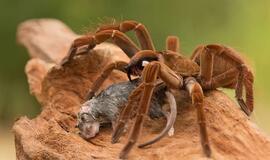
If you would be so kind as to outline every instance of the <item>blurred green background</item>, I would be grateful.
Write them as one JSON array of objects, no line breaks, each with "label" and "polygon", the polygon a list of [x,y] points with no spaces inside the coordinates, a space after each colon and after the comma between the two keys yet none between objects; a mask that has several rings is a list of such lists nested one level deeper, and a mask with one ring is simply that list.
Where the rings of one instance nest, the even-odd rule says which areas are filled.
[{"label": "blurred green background", "polygon": [[[12,139],[9,133],[12,124],[15,118],[24,115],[33,117],[40,112],[40,108],[34,97],[29,94],[27,81],[24,72],[24,66],[29,58],[26,49],[16,44],[16,29],[19,23],[32,18],[56,18],[61,20],[69,26],[76,32],[81,33],[106,19],[111,17],[120,20],[133,19],[144,23],[148,28],[152,36],[157,49],[164,50],[164,43],[167,35],[176,35],[180,37],[181,41],[181,47],[188,57],[197,44],[216,43],[220,43],[228,45],[240,51],[247,57],[254,68],[255,74],[255,111],[251,118],[266,132],[270,133],[269,115],[270,111],[268,105],[270,102],[270,77],[269,73],[270,63],[270,0],[205,0],[201,1],[195,0],[168,0],[164,1],[152,0],[78,0],[48,0],[44,1],[30,0],[25,1],[21,0],[0,0],[0,44],[1,48],[0,69],[0,149],[6,154],[7,146],[2,144],[10,145],[12,155],[14,150]],[[233,97],[233,91],[225,91]],[[2,135],[8,139],[2,142]],[[14,155],[8,158],[14,158]]]}]

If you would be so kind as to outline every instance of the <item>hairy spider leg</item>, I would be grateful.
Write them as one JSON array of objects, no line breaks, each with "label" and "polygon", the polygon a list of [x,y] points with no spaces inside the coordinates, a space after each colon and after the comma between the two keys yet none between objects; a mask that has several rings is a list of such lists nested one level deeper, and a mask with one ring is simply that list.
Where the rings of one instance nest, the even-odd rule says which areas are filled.
[{"label": "hairy spider leg", "polygon": [[155,50],[155,48],[153,44],[153,42],[149,33],[146,27],[142,24],[136,21],[128,20],[126,21],[124,21],[119,24],[105,25],[98,28],[96,32],[100,32],[106,30],[118,30],[125,33],[125,32],[134,31],[135,31],[135,34],[140,44],[142,50]]},{"label": "hairy spider leg", "polygon": [[113,144],[118,142],[121,136],[122,135],[126,125],[131,118],[135,115],[136,115],[136,112],[135,112],[137,108],[137,102],[140,101],[142,90],[143,92],[144,87],[141,83],[138,87],[133,90],[129,96],[127,104],[120,113],[120,114],[114,126],[114,129],[112,135],[111,143],[113,143]]},{"label": "hairy spider leg", "polygon": [[[123,111],[121,112],[120,113],[118,120],[117,126],[116,128],[114,124],[114,131],[112,135],[112,143],[116,143],[120,138],[124,130],[124,128],[130,119],[136,115],[136,112],[135,112],[138,108],[137,102],[139,101],[143,90],[143,85],[141,85],[141,86],[137,88],[130,94],[129,99],[127,104],[129,104],[127,108],[127,106],[123,107]],[[146,142],[139,145],[137,147],[142,148],[155,143],[164,137],[169,131],[173,126],[175,122],[177,114],[177,105],[176,107],[174,96],[173,98],[169,92],[168,94],[166,94],[170,109],[170,113],[167,117],[167,123],[165,127],[162,131],[160,131],[162,132],[152,139]],[[164,85],[164,81],[159,81],[155,84],[154,93],[158,91]]]},{"label": "hairy spider leg", "polygon": [[[144,86],[141,88],[143,89],[141,98],[140,99],[139,105],[134,123],[131,131],[129,134],[128,142],[127,143],[122,150],[119,157],[122,158],[126,158],[128,154],[134,145],[137,141],[138,138],[141,131],[144,120],[144,118],[147,114],[149,109],[149,105],[151,100],[155,84],[157,77],[159,77],[164,81],[167,86],[168,87],[174,89],[180,89],[183,85],[183,81],[182,77],[177,76],[173,71],[164,64],[157,61],[153,61],[146,65],[146,66],[143,70],[142,76],[143,80],[142,84],[138,87]],[[116,125],[116,130],[119,130],[118,125]],[[129,102],[126,108],[129,108]],[[114,139],[114,137],[111,138]]]},{"label": "hairy spider leg", "polygon": [[173,125],[175,122],[177,115],[177,107],[175,99],[172,93],[168,91],[165,92],[170,108],[170,114],[168,115],[166,127],[162,130],[160,134],[157,135],[157,136],[150,140],[142,144],[138,145],[139,148],[142,148],[155,143],[165,136],[173,126]]},{"label": "hairy spider leg", "polygon": [[74,40],[66,57],[62,60],[61,65],[63,65],[70,61],[76,54],[77,51],[79,47],[86,45],[88,45],[87,51],[83,53],[87,53],[89,49],[90,50],[93,49],[96,45],[104,42],[110,39],[111,39],[113,43],[122,49],[127,56],[131,57],[137,52],[140,50],[132,40],[123,33],[119,31],[115,30],[105,30],[92,35],[88,35],[80,37]]},{"label": "hairy spider leg", "polygon": [[179,38],[176,36],[168,36],[166,40],[166,50],[170,50],[176,52],[180,53],[179,52],[180,50],[180,45]]},{"label": "hairy spider leg", "polygon": [[[220,45],[214,44],[203,46],[197,47],[193,53],[192,60],[197,61],[195,60],[200,59],[200,76],[201,84],[204,89],[214,89],[219,87],[230,88],[234,88],[235,90],[236,98],[240,106],[245,113],[249,116],[253,110],[253,74],[242,59],[239,57],[239,53],[230,48]],[[219,72],[222,72],[218,74],[213,74],[214,67],[221,64],[215,61],[215,58],[219,58],[228,63],[230,63],[234,66],[228,69],[225,68]],[[243,90],[243,86],[245,87],[246,95],[246,101],[244,101],[242,96]]]},{"label": "hairy spider leg", "polygon": [[201,145],[206,156],[209,157],[211,156],[211,150],[208,138],[207,130],[206,125],[204,112],[203,108],[204,102],[204,98],[203,91],[200,85],[196,80],[194,77],[189,77],[185,79],[185,84],[184,84],[186,89],[190,95],[190,98],[191,96],[193,106],[197,109],[197,121],[200,128]]},{"label": "hairy spider leg", "polygon": [[89,90],[87,94],[86,99],[91,99],[99,89],[102,85],[105,80],[106,80],[113,70],[118,70],[124,72],[125,72],[124,68],[128,65],[128,63],[123,61],[117,61],[112,63],[111,63],[105,66],[105,67],[101,73],[98,77],[94,82]]}]

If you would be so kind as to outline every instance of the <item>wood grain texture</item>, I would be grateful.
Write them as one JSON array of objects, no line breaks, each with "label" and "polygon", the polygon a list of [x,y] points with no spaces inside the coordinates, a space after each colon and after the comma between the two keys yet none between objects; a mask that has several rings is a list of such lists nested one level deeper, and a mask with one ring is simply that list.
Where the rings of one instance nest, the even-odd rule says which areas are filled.
[{"label": "wood grain texture", "polygon": [[[88,142],[78,136],[74,127],[76,122],[76,116],[80,105],[84,100],[85,95],[93,82],[107,63],[119,60],[129,61],[128,57],[118,48],[112,44],[106,43],[99,45],[92,51],[87,54],[76,57],[71,63],[62,68],[57,65],[65,55],[72,41],[78,36],[60,21],[51,19],[37,19],[27,21],[21,24],[18,28],[18,42],[27,48],[31,58],[27,64],[25,70],[28,79],[30,91],[39,101],[43,110],[35,119],[30,119],[26,117],[22,117],[17,120],[12,128],[14,132],[17,157],[18,160],[33,159],[57,159],[61,160],[76,159],[82,160],[95,159],[117,159],[119,153],[125,142],[125,137],[121,139],[120,143],[112,144],[110,139],[112,130],[109,128],[103,128],[97,137]],[[223,160],[259,160],[270,159],[270,140],[240,109],[238,105],[222,92],[217,90],[205,92],[205,100],[204,107],[210,142],[213,154],[211,159]],[[130,159],[156,159],[160,160],[167,159],[173,160],[174,159],[205,159],[200,143],[199,134],[199,129],[196,119],[196,110],[191,104],[190,98],[184,90],[174,94],[178,104],[178,113],[175,125],[175,134],[171,137],[166,137],[157,143],[146,149],[139,149],[135,147],[130,155]],[[161,131],[165,124],[164,120],[147,120],[141,137],[140,142],[150,139]],[[126,75],[116,71],[111,74],[109,79],[105,81],[102,89],[113,83],[121,81],[127,80]]]}]

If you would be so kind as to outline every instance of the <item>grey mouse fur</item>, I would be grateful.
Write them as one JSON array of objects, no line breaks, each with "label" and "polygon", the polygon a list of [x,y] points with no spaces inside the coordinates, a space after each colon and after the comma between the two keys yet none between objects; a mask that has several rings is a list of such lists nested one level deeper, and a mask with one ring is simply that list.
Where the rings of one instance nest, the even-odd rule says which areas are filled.
[{"label": "grey mouse fur", "polygon": [[[94,137],[99,131],[99,127],[105,124],[112,123],[116,120],[118,115],[122,108],[127,102],[129,94],[139,85],[140,81],[141,80],[137,79],[131,82],[129,81],[113,84],[101,92],[101,93],[82,104],[81,108],[78,114],[78,125],[77,125],[80,130],[80,134],[83,138],[88,139]],[[150,105],[149,115],[152,119],[161,117],[165,115],[161,108],[165,103],[165,99],[164,101],[166,87],[163,87],[156,92],[155,92]]]}]

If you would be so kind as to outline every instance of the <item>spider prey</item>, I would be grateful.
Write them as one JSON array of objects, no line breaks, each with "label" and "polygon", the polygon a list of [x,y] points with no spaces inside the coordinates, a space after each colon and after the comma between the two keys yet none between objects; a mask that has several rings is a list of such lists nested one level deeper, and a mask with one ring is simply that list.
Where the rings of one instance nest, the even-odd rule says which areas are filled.
[{"label": "spider prey", "polygon": [[[84,139],[88,139],[94,137],[99,131],[99,126],[111,123],[113,127],[116,120],[118,114],[127,101],[130,93],[134,89],[139,85],[139,78],[131,82],[123,82],[111,85],[106,89],[96,96],[87,101],[83,104],[79,113],[78,114],[78,122],[77,126],[80,130],[80,134]],[[159,135],[155,138],[139,146],[146,146],[152,144],[162,138],[172,127],[176,118],[176,106],[175,101],[170,93],[165,94],[166,86],[162,85],[157,86],[152,99],[150,108],[149,115],[151,119],[158,118],[164,116],[168,116],[167,125]],[[162,111],[162,107],[165,102],[164,98],[166,95],[169,102],[170,106],[171,113],[168,115]]]},{"label": "spider prey", "polygon": [[[167,88],[176,90],[185,89],[190,95],[193,105],[197,110],[197,119],[200,130],[201,144],[205,155],[211,157],[211,151],[207,131],[205,117],[203,108],[204,100],[203,90],[209,90],[221,87],[235,89],[235,93],[237,101],[244,112],[249,116],[253,110],[253,74],[242,58],[240,58],[239,53],[232,48],[217,44],[201,45],[196,48],[192,54],[191,58],[187,58],[180,54],[179,47],[179,41],[177,37],[171,36],[167,37],[167,46],[165,51],[156,51],[149,33],[144,25],[135,21],[124,21],[119,24],[106,25],[100,28],[93,34],[83,36],[75,40],[72,44],[67,57],[63,59],[61,66],[69,62],[76,54],[79,47],[88,46],[88,50],[93,49],[96,45],[101,43],[110,39],[114,44],[118,46],[131,58],[129,63],[121,62],[115,62],[106,67],[90,90],[89,95],[93,95],[108,76],[111,71],[115,69],[126,72],[131,81],[131,75],[136,76],[141,76],[142,82],[139,86],[135,88],[129,96],[128,104],[123,110],[116,123],[112,137],[112,142],[117,142],[123,131],[125,125],[132,115],[131,112],[136,110],[136,116],[127,143],[122,150],[119,157],[124,159],[137,141],[144,121],[144,116],[148,113],[150,101],[154,90],[156,81],[161,80],[166,84]],[[124,32],[134,31],[140,44],[140,49]],[[139,106],[131,105],[139,98]],[[243,99],[243,91],[245,88],[245,102]]]}]

